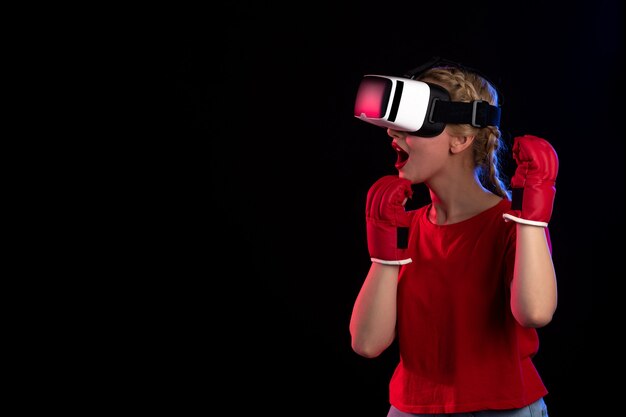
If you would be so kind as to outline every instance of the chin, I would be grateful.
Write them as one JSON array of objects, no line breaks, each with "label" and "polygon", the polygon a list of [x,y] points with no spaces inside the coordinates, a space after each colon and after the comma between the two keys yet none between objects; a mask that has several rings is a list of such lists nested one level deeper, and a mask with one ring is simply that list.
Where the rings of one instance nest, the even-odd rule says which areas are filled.
[{"label": "chin", "polygon": [[414,182],[412,178],[411,177],[406,175],[403,171],[399,170],[398,173],[398,177],[404,179],[406,179],[412,182],[412,183]]},{"label": "chin", "polygon": [[399,170],[398,173],[398,177],[401,178],[409,180],[412,184],[416,184],[420,182],[421,182],[421,180],[401,170]]}]

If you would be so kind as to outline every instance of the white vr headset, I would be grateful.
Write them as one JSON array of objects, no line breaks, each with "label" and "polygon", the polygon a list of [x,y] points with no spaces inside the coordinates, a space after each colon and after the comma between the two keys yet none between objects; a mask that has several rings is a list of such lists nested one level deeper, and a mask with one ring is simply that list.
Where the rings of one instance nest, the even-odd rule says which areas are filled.
[{"label": "white vr headset", "polygon": [[410,78],[379,75],[365,75],[361,81],[358,90],[354,110],[354,116],[368,123],[378,126],[406,132],[416,136],[425,137],[433,137],[438,135],[444,130],[446,123],[459,124],[469,124],[478,128],[490,126],[500,126],[500,108],[481,100],[469,102],[456,102],[450,101],[450,95],[447,90],[436,84],[415,80]]}]

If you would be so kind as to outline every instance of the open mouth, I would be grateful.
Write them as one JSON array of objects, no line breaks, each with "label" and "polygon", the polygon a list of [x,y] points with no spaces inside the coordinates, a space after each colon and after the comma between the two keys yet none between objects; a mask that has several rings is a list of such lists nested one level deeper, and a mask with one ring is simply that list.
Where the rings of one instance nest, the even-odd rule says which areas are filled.
[{"label": "open mouth", "polygon": [[407,162],[409,157],[409,154],[400,147],[396,142],[392,142],[392,147],[393,147],[397,154],[397,159],[395,165],[396,168],[399,169],[403,167]]}]

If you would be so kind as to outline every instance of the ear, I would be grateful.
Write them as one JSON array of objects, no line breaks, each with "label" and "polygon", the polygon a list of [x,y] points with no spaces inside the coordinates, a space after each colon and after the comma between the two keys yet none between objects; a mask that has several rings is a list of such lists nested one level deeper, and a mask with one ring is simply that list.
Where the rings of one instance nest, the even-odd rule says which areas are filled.
[{"label": "ear", "polygon": [[450,153],[455,154],[460,153],[471,146],[476,136],[452,136],[450,144]]}]

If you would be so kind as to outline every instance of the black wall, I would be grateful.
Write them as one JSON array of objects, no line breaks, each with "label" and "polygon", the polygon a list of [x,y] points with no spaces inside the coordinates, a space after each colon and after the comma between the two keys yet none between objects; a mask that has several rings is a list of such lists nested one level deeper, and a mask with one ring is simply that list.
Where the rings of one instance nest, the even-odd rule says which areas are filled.
[{"label": "black wall", "polygon": [[202,269],[189,295],[198,330],[208,348],[203,382],[212,381],[210,408],[225,407],[241,411],[232,415],[332,415],[384,417],[388,408],[387,385],[397,357],[394,345],[379,358],[367,360],[351,352],[348,325],[353,303],[369,266],[364,227],[364,201],[369,186],[381,175],[394,173],[394,155],[384,130],[357,121],[352,114],[356,86],[365,73],[399,75],[437,55],[480,69],[499,85],[504,97],[502,128],[510,141],[514,134],[527,133],[548,138],[561,157],[553,219],[550,226],[559,285],[559,308],[551,324],[539,330],[542,345],[535,361],[551,393],[546,399],[552,417],[568,416],[617,403],[603,372],[614,370],[618,322],[611,305],[622,270],[624,224],[623,45],[623,3],[601,0],[593,2],[569,2],[559,7],[543,2],[466,2],[462,3],[382,2],[377,4],[329,5],[292,3],[283,6],[239,3],[199,15],[193,11],[178,16],[168,45],[174,53],[176,108],[181,130],[172,140],[190,146],[181,153],[181,166],[188,157],[201,205],[198,227],[199,248],[193,256]]}]

